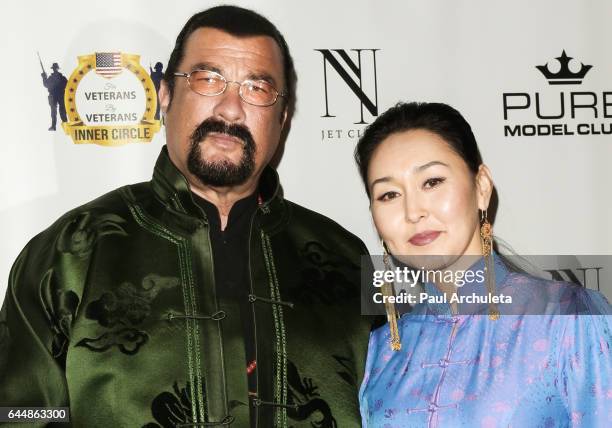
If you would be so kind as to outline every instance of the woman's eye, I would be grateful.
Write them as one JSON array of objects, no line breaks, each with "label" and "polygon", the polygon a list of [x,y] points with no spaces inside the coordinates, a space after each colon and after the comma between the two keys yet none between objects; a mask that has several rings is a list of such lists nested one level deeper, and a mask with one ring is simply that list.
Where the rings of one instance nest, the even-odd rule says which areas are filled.
[{"label": "woman's eye", "polygon": [[387,201],[395,198],[399,195],[397,192],[393,191],[389,191],[384,193],[377,198],[380,201]]},{"label": "woman's eye", "polygon": [[445,178],[439,177],[435,177],[429,179],[424,182],[423,187],[427,189],[437,187],[437,186],[445,181]]}]

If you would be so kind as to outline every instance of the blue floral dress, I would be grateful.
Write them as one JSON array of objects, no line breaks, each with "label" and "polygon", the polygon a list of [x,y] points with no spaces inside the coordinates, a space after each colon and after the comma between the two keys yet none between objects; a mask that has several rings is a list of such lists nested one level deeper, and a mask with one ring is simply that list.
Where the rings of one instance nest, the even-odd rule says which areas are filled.
[{"label": "blue floral dress", "polygon": [[[497,293],[512,295],[523,307],[522,315],[499,304],[501,318],[495,321],[488,318],[485,305],[474,315],[451,315],[449,305],[417,304],[413,311],[402,316],[398,322],[402,345],[401,351],[391,351],[389,344],[390,336],[388,324],[371,332],[365,375],[360,391],[360,408],[364,427],[388,428],[431,427],[612,427],[612,338],[611,333],[612,311],[606,299],[599,293],[566,283],[543,280],[523,274],[510,272],[497,256],[495,262]],[[473,282],[462,287],[460,293],[485,293],[484,285]],[[434,285],[428,284],[424,287],[430,295],[440,294]],[[465,306],[457,312],[465,314]]]}]

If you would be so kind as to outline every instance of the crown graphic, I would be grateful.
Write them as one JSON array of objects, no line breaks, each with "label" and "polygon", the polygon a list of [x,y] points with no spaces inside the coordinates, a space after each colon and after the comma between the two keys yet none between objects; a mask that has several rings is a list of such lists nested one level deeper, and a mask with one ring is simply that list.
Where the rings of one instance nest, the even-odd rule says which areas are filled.
[{"label": "crown graphic", "polygon": [[592,65],[586,65],[581,62],[581,68],[579,72],[573,73],[569,68],[568,64],[573,57],[568,57],[564,49],[562,55],[556,58],[561,65],[559,72],[553,74],[548,68],[548,64],[535,66],[546,78],[551,85],[568,84],[581,84],[584,77],[592,67]]}]

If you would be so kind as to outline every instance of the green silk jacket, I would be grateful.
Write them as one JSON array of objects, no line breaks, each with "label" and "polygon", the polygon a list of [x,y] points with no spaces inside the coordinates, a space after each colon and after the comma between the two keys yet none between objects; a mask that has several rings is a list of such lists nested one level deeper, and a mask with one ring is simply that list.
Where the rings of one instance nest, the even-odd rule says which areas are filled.
[{"label": "green silk jacket", "polygon": [[360,315],[360,255],[368,253],[363,243],[331,220],[284,199],[275,170],[266,168],[258,186],[263,200],[251,220],[249,251],[249,305],[254,321],[257,390],[248,392],[244,329],[237,299],[217,295],[207,218],[193,199],[185,178],[171,162],[164,147],[159,157],[151,181],[122,187],[68,213],[27,244],[13,266],[0,318],[0,406],[69,406],[72,427],[161,427],[190,426],[359,428],[358,390],[363,373],[371,320]]}]

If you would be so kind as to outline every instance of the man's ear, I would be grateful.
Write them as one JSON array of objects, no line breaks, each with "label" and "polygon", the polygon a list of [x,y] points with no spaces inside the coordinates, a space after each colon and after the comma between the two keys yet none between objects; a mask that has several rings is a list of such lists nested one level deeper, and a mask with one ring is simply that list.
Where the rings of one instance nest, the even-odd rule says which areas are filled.
[{"label": "man's ear", "polygon": [[281,114],[280,120],[281,124],[281,129],[283,129],[288,116],[288,107],[289,106],[285,105]]},{"label": "man's ear", "polygon": [[160,109],[165,116],[169,108],[171,99],[170,91],[167,84],[165,80],[162,79],[160,83],[159,94],[158,94],[160,105]]}]

